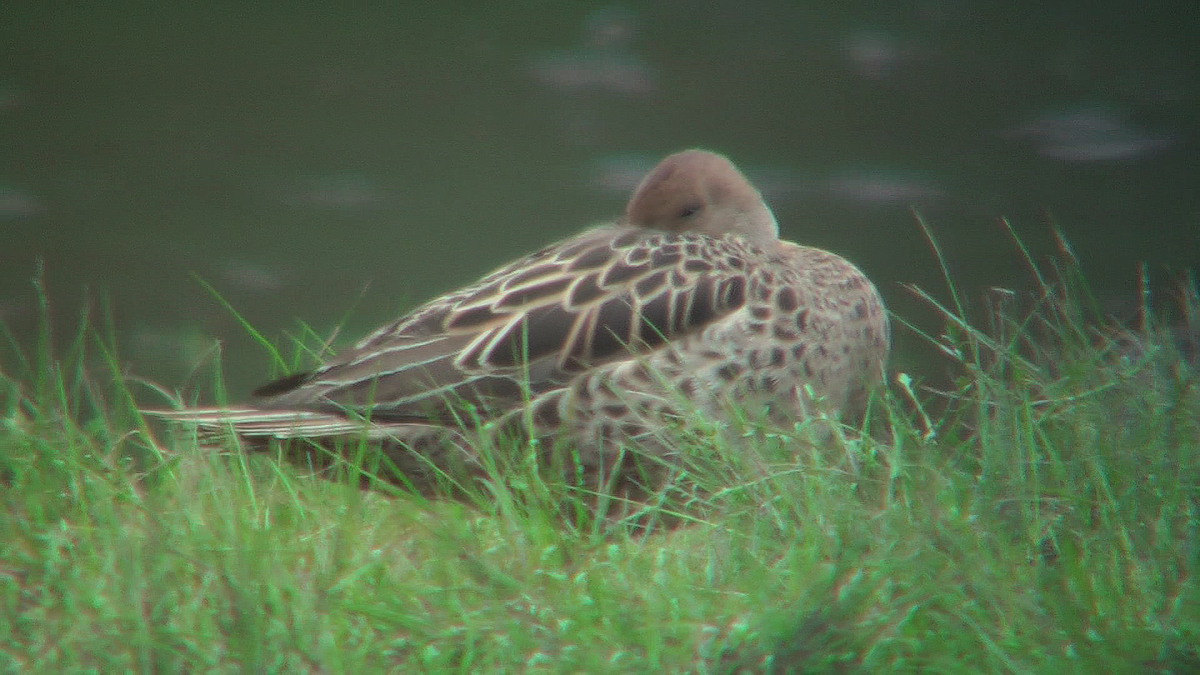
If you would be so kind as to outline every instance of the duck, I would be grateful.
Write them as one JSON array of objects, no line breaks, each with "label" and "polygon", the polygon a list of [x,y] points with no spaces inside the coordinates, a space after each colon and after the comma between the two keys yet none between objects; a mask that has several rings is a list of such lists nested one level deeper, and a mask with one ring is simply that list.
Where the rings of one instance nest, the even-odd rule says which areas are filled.
[{"label": "duck", "polygon": [[723,425],[747,409],[784,428],[815,417],[836,418],[861,413],[869,392],[883,380],[890,347],[889,319],[877,288],[860,269],[838,254],[780,239],[778,221],[760,193],[726,156],[706,150],[690,149],[667,156],[639,182],[620,217],[551,244],[494,270],[474,283],[435,298],[373,332],[314,369],[284,377],[255,389],[252,402],[239,407],[148,410],[154,416],[193,425],[210,438],[230,432],[251,445],[309,440],[324,448],[362,439],[383,448],[389,481],[425,489],[443,477],[486,476],[502,436],[519,440],[515,447],[536,447],[538,462],[561,467],[587,491],[620,485],[623,494],[652,494],[678,462],[684,437],[696,419]]}]

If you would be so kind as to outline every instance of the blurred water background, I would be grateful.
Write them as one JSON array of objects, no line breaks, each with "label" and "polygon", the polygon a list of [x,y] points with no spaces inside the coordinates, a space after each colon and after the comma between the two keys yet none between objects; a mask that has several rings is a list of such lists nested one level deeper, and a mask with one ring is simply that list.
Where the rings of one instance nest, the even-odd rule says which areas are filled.
[{"label": "blurred water background", "polygon": [[[267,355],[194,277],[205,279],[266,336],[278,338],[304,321],[323,333],[344,321],[343,336],[355,337],[433,294],[453,288],[525,251],[619,213],[635,182],[663,154],[697,145],[730,155],[764,191],[788,238],[840,252],[865,268],[896,311],[921,316],[900,283],[941,289],[941,275],[912,214],[919,209],[941,241],[953,275],[970,290],[1021,286],[1028,275],[998,219],[1006,216],[1037,255],[1053,251],[1052,227],[1065,231],[1099,296],[1118,305],[1134,295],[1139,262],[1159,276],[1200,264],[1200,5],[1194,1],[1069,3],[948,0],[817,3],[727,0],[638,3],[367,3],[343,10],[306,3],[100,3],[67,5],[10,0],[0,21],[0,320],[29,348],[38,315],[30,281],[42,259],[56,323],[66,331],[85,297],[107,297],[127,372],[177,387],[211,345],[220,340],[232,398],[269,376]],[[900,334],[900,363],[913,338]]]}]

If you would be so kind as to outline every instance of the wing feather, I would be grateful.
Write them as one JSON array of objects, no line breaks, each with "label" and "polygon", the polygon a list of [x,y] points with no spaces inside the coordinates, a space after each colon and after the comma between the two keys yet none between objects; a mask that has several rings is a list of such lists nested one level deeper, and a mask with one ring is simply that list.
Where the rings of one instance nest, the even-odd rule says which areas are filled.
[{"label": "wing feather", "polygon": [[760,252],[736,237],[715,238],[693,233],[678,234],[611,226],[598,228],[541,250],[489,274],[474,285],[439,298],[379,330],[312,373],[289,376],[259,389],[264,405],[283,408],[299,407],[326,412],[349,408],[385,422],[460,421],[461,404],[472,404],[481,420],[500,414],[532,396],[562,386],[583,370],[661,347],[668,340],[697,331],[744,305],[748,281],[743,260]]}]

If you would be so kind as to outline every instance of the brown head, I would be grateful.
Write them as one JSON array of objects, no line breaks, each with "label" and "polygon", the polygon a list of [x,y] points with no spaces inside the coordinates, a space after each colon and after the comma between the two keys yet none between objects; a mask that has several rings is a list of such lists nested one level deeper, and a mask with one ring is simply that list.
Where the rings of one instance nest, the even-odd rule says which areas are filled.
[{"label": "brown head", "polygon": [[774,217],[759,193],[736,167],[724,156],[703,150],[693,149],[670,155],[659,163],[639,184],[627,206],[624,220],[628,225],[677,232],[692,231],[715,236],[734,233],[762,246],[778,241],[778,227]]}]

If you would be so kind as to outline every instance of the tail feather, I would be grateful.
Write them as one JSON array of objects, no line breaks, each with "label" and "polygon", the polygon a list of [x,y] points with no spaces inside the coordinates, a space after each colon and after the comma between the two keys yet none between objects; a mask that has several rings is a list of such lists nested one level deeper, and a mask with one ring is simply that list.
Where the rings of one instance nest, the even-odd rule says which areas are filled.
[{"label": "tail feather", "polygon": [[300,410],[275,410],[252,408],[216,408],[211,407],[177,410],[144,410],[143,413],[171,421],[194,425],[206,435],[214,435],[230,429],[238,435],[246,438],[279,439],[316,438],[352,435],[375,440],[394,438],[403,430],[413,425],[393,423],[376,423],[363,419],[354,419],[340,415]]}]

